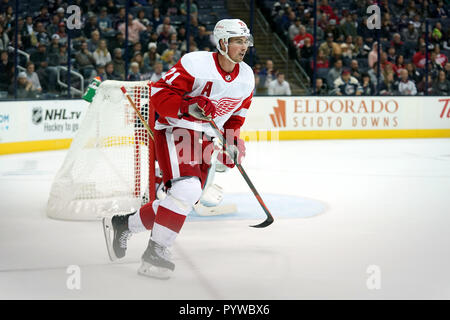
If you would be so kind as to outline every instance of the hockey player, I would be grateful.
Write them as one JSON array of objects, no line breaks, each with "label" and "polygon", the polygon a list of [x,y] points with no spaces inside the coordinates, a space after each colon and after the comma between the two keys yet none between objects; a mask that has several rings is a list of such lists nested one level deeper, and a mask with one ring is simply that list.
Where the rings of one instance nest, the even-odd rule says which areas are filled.
[{"label": "hockey player", "polygon": [[[172,246],[186,219],[201,195],[210,166],[215,134],[209,122],[193,117],[193,111],[201,112],[205,117],[211,117],[226,136],[228,148],[219,154],[219,160],[228,167],[233,167],[235,161],[240,162],[245,154],[244,141],[239,138],[239,129],[243,125],[247,111],[251,104],[254,81],[253,71],[243,60],[248,48],[253,45],[253,39],[245,23],[238,19],[223,19],[216,23],[213,33],[217,46],[218,52],[197,51],[186,54],[157,82],[151,86],[151,102],[160,117],[155,124],[155,135],[156,155],[163,177],[163,182],[167,190],[166,198],[142,206],[136,213],[104,219],[103,223],[108,250],[111,260],[122,258],[125,254],[129,237],[134,233],[151,229],[151,234],[148,246],[142,256],[142,262],[138,274],[164,279],[169,278],[175,267],[168,250]],[[203,156],[199,160],[194,150],[200,150]]]}]

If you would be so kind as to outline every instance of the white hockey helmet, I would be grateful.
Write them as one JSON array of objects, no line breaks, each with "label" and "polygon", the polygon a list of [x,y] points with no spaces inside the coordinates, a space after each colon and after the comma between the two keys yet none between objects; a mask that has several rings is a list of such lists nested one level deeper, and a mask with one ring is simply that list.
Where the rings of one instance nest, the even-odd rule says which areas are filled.
[{"label": "white hockey helmet", "polygon": [[[232,62],[237,63],[228,56],[228,39],[234,37],[241,37],[243,36],[247,38],[248,44],[249,47],[253,46],[253,38],[248,27],[242,20],[238,19],[222,19],[216,23],[213,33],[214,38],[217,44],[217,48],[219,52]],[[220,46],[220,40],[223,40],[225,51],[222,50]]]}]

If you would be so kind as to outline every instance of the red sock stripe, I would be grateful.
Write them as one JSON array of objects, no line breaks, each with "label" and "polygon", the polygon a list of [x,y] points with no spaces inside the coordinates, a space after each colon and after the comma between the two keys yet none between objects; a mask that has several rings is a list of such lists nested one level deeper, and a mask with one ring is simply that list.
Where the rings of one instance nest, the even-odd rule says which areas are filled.
[{"label": "red sock stripe", "polygon": [[140,208],[140,217],[143,224],[147,230],[151,230],[155,221],[155,216],[156,216],[152,207],[152,202],[149,202]]},{"label": "red sock stripe", "polygon": [[177,233],[180,231],[183,225],[186,218],[186,216],[176,213],[160,205],[158,208],[155,222]]}]

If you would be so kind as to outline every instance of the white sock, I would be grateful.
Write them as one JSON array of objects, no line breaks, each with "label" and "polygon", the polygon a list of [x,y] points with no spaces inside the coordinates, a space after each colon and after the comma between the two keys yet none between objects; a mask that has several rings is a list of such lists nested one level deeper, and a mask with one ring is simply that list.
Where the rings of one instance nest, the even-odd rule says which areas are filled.
[{"label": "white sock", "polygon": [[[130,216],[129,217],[128,222],[128,226],[129,230],[133,233],[139,233],[147,230],[143,224],[140,215],[140,210],[139,210],[134,214]],[[152,208],[155,213],[156,213],[159,206],[160,200],[154,200],[152,204]]]},{"label": "white sock", "polygon": [[141,220],[140,214],[140,210],[139,210],[134,214],[129,216],[128,221],[128,226],[129,230],[133,233],[137,233],[142,232],[147,230],[143,224]]}]

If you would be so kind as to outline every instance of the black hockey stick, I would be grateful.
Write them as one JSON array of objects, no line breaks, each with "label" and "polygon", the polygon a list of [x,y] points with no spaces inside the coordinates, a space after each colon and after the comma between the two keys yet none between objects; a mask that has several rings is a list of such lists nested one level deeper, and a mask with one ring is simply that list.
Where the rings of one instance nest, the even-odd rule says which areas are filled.
[{"label": "black hockey stick", "polygon": [[[232,159],[244,179],[248,185],[255,196],[257,200],[261,206],[267,217],[266,220],[261,223],[256,225],[252,225],[251,227],[258,228],[263,228],[268,226],[274,222],[274,219],[272,215],[259,194],[241,164],[236,161],[238,159]],[[227,149],[227,144],[225,138],[216,124],[211,118],[205,116],[201,113],[200,109],[197,104],[193,104],[188,113],[193,117],[197,119],[204,120],[208,121],[211,126],[220,140],[225,150]]]}]

